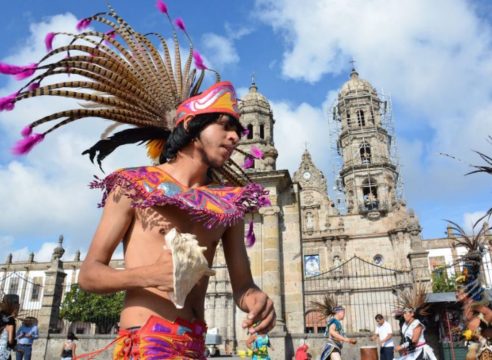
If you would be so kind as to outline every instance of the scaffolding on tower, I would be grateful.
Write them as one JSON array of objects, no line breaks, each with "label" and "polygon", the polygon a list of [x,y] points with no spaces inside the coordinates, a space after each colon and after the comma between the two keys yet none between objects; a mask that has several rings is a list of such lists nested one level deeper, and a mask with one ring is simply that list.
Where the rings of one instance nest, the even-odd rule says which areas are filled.
[{"label": "scaffolding on tower", "polygon": [[[375,171],[372,164],[383,164],[388,162],[394,166],[395,180],[394,195],[397,201],[403,200],[403,183],[400,171],[400,162],[395,134],[395,129],[392,117],[392,110],[391,97],[382,91],[377,95],[377,102],[372,94],[365,91],[360,93],[356,87],[354,94],[336,100],[332,107],[332,115],[329,120],[330,158],[332,165],[334,184],[332,194],[335,205],[341,214],[347,214],[355,206],[361,208],[365,206],[355,192],[359,190],[354,182],[352,192],[347,198],[347,190],[341,175],[343,169],[346,175],[350,173],[355,182],[355,172],[359,174],[366,172],[367,184],[363,185],[364,196],[371,194],[376,194],[374,189],[378,187],[372,176]],[[378,154],[371,153],[371,148],[366,138],[378,131],[378,127],[386,131],[388,139],[388,157],[383,157]],[[349,141],[344,150],[340,141],[343,129],[344,137],[351,140],[355,139],[359,141]],[[351,109],[351,113],[340,114],[340,102],[344,102],[342,107],[347,111]],[[362,110],[367,110],[367,103],[370,103],[370,113],[366,119]],[[347,120],[346,130],[342,128],[342,114]],[[343,150],[350,152],[345,158],[350,160],[344,162]],[[376,124],[376,110],[379,116],[380,125]],[[356,203],[347,204],[348,198]],[[378,109],[373,108],[375,103],[379,104]],[[355,114],[355,118],[350,118]]]}]

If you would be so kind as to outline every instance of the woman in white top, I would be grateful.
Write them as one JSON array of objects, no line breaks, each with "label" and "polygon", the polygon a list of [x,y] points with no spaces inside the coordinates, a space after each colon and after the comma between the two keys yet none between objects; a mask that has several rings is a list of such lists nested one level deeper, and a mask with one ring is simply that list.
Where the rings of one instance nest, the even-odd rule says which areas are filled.
[{"label": "woman in white top", "polygon": [[403,360],[419,360],[423,359],[436,360],[436,358],[431,347],[426,344],[424,333],[425,327],[419,320],[415,318],[415,310],[412,308],[405,308],[403,311],[404,322],[401,329],[401,333],[402,343],[395,348],[402,356],[398,359]]}]

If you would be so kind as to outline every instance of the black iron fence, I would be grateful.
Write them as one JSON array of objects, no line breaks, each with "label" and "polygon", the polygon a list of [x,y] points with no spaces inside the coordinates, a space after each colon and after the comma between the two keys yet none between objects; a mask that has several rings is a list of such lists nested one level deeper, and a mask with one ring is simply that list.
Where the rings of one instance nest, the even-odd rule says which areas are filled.
[{"label": "black iron fence", "polygon": [[305,278],[305,295],[304,299],[306,311],[306,332],[322,332],[325,323],[321,317],[311,311],[313,301],[321,301],[325,295],[334,295],[339,303],[345,307],[346,311],[344,324],[347,333],[373,332],[375,325],[375,314],[382,314],[392,325],[395,330],[399,326],[393,318],[394,306],[398,292],[407,287],[411,287],[413,282],[412,273],[408,271],[395,270],[373,264],[355,256],[337,267],[318,275]]},{"label": "black iron fence", "polygon": [[0,279],[0,300],[6,294],[18,294],[20,307],[18,317],[21,319],[28,317],[32,317],[37,318],[42,306],[43,282],[43,277],[39,276],[26,276],[19,272],[14,271]]}]

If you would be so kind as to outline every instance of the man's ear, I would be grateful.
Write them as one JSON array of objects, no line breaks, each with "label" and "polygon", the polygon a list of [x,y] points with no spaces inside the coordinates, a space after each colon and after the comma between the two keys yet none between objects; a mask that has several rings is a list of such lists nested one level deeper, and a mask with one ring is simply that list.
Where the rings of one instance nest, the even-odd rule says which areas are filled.
[{"label": "man's ear", "polygon": [[193,115],[187,115],[183,121],[183,126],[185,131],[188,132],[189,124],[189,122],[193,119],[194,119],[195,116]]}]

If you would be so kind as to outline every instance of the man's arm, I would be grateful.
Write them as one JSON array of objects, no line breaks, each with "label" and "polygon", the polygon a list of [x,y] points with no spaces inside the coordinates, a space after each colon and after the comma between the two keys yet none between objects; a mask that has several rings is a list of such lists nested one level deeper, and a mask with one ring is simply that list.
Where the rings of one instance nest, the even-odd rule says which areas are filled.
[{"label": "man's arm", "polygon": [[172,290],[173,276],[172,254],[170,250],[164,250],[156,262],[151,265],[121,270],[112,269],[109,264],[112,255],[118,245],[123,239],[134,219],[134,210],[131,206],[131,201],[123,192],[121,188],[116,188],[108,196],[99,225],[94,236],[87,255],[81,266],[78,282],[81,288],[94,293],[108,293],[135,288],[156,287],[161,290],[168,291]]},{"label": "man's arm", "polygon": [[343,336],[336,331],[336,326],[335,324],[331,324],[329,328],[329,334],[333,339],[341,342],[345,342],[355,344],[356,342],[356,341]]},{"label": "man's arm", "polygon": [[272,300],[254,284],[251,272],[244,241],[244,222],[240,221],[226,230],[222,238],[224,253],[230,276],[234,299],[238,307],[248,314],[242,325],[243,328],[251,328],[254,324],[259,323],[249,332],[254,331],[262,333],[270,331],[275,325],[276,316]]},{"label": "man's arm", "polygon": [[31,334],[33,340],[38,339],[39,335],[39,331],[37,326],[35,325],[34,324],[33,331],[32,330]]},{"label": "man's arm", "polygon": [[380,340],[381,345],[385,343],[387,341],[392,338],[393,334],[392,336],[392,333],[389,333],[387,336]]},{"label": "man's arm", "polygon": [[419,339],[423,329],[423,327],[420,323],[419,325],[417,325],[413,331],[412,338],[412,343],[416,345],[417,345]]}]

